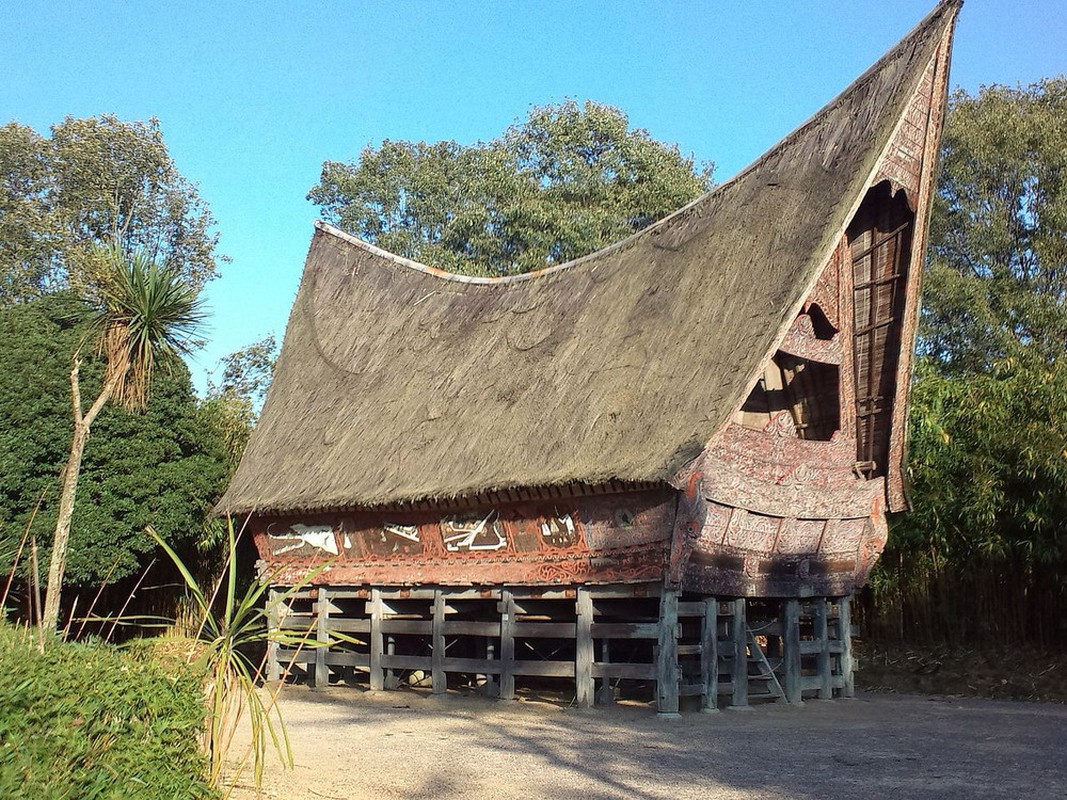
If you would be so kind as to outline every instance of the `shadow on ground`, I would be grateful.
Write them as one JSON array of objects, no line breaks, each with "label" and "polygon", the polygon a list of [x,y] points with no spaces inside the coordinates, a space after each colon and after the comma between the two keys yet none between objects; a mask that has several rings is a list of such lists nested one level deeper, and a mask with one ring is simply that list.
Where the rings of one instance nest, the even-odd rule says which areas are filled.
[{"label": "shadow on ground", "polygon": [[266,772],[265,798],[442,798],[580,798],[584,800],[694,798],[821,798],[1067,798],[1067,706],[871,694],[849,701],[809,701],[801,709],[770,704],[745,713],[690,714],[663,720],[644,707],[577,710],[541,703],[504,702],[451,694],[429,697],[407,692],[370,693],[344,687],[322,691],[287,686],[281,699],[297,767],[289,772],[272,763]]}]

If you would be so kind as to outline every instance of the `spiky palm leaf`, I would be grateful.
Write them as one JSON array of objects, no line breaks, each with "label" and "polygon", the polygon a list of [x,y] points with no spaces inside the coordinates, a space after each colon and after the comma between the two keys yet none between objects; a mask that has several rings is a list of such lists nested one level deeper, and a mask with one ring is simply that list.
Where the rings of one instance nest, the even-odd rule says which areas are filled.
[{"label": "spiky palm leaf", "polygon": [[99,351],[107,360],[106,382],[115,381],[114,399],[128,409],[143,409],[149,395],[154,367],[162,360],[187,355],[203,343],[195,334],[205,318],[197,288],[189,283],[178,271],[159,263],[144,253],[125,253],[119,244],[114,243],[101,248],[101,257],[110,267],[99,287],[100,310],[93,323]]}]

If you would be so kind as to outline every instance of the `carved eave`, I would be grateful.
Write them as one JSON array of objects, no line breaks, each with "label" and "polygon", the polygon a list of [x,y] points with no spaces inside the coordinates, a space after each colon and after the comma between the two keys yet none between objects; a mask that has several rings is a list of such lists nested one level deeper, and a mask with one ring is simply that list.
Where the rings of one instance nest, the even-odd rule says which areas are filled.
[{"label": "carved eave", "polygon": [[[894,512],[908,510],[905,482],[908,434],[909,397],[917,332],[923,270],[922,257],[926,252],[933,195],[936,189],[937,162],[947,106],[951,48],[956,20],[955,16],[946,29],[932,63],[925,76],[907,117],[908,130],[922,126],[924,130],[923,142],[908,142],[908,151],[921,153],[917,169],[913,168],[909,173],[917,184],[915,209],[916,221],[912,242],[913,259],[911,277],[907,284],[901,340],[901,350],[897,371],[897,395],[893,410],[886,489],[888,510]],[[923,109],[916,104],[925,92],[928,98],[925,108],[925,125],[922,125]],[[889,176],[894,166],[884,159],[883,172]],[[903,138],[903,132],[898,132],[898,137]]]}]

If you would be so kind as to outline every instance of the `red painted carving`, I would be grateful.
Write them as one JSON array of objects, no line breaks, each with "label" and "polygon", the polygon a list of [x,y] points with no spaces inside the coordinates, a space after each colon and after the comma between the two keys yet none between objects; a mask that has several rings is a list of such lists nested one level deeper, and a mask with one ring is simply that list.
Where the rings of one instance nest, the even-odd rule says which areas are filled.
[{"label": "red painted carving", "polygon": [[337,555],[317,581],[334,584],[527,584],[663,580],[674,519],[674,492],[661,490],[580,497],[560,497],[555,504],[543,499],[460,512],[443,512],[432,509],[397,511],[361,510],[338,515],[257,519],[253,523],[254,538],[267,569],[284,568],[277,580],[296,579],[333,554],[300,542],[298,547],[281,553],[269,531],[287,531],[296,524],[334,532],[330,540]]}]

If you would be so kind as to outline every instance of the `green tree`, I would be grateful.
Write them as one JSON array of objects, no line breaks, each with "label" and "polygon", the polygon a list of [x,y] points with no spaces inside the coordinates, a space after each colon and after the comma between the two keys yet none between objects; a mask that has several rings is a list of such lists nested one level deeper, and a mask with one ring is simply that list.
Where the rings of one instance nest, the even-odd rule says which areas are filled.
[{"label": "green tree", "polygon": [[912,512],[894,519],[889,547],[874,581],[900,634],[942,639],[1063,642],[1067,587],[1067,543],[1063,521],[1067,516],[1067,93],[1067,80],[1059,77],[1024,88],[986,87],[975,97],[959,91],[952,96],[944,140],[938,200],[931,225],[931,253],[926,278],[919,361],[913,395],[910,465]]},{"label": "green tree", "polygon": [[712,167],[708,164],[699,169],[675,147],[658,143],[644,130],[630,128],[627,116],[616,108],[591,102],[569,102],[534,108],[523,123],[512,126],[498,139],[465,147],[452,141],[433,143],[384,141],[379,148],[367,147],[355,163],[325,162],[320,181],[308,195],[332,222],[392,252],[458,273],[500,275],[524,272],[567,261],[618,241],[681,207],[710,187]]},{"label": "green tree", "polygon": [[938,201],[932,221],[930,261],[926,284],[922,334],[923,352],[935,360],[941,371],[962,374],[988,371],[995,361],[1006,358],[1038,359],[1049,363],[1062,358],[1067,340],[1067,78],[1044,80],[1026,88],[984,87],[975,98],[960,90],[953,95],[944,139]]},{"label": "green tree", "polygon": [[14,121],[0,128],[0,304],[27,300],[59,287],[91,288],[101,267],[93,255],[97,244],[119,240],[128,251],[143,251],[174,266],[193,285],[200,286],[216,274],[217,260],[213,217],[194,186],[179,173],[168,152],[158,121],[124,122],[109,114],[85,119],[68,118],[53,127],[48,138]]},{"label": "green tree", "polygon": [[162,265],[142,253],[127,255],[118,242],[93,255],[106,269],[98,273],[99,304],[89,319],[97,350],[104,357],[104,373],[99,393],[87,409],[82,404],[80,377],[81,349],[75,351],[70,376],[73,417],[73,434],[69,457],[61,473],[61,488],[49,569],[43,623],[46,629],[54,629],[58,621],[59,605],[65,572],[71,523],[84,451],[93,424],[105,405],[112,400],[128,410],[143,410],[146,406],[157,362],[165,362],[189,353],[196,344],[195,331],[203,319],[197,287],[191,284],[176,270]]},{"label": "green tree", "polygon": [[[156,375],[145,412],[130,412],[110,403],[92,426],[93,446],[86,451],[78,484],[65,581],[73,586],[95,586],[106,578],[118,582],[143,568],[156,546],[142,533],[149,523],[183,552],[190,552],[202,535],[207,514],[221,492],[230,473],[227,447],[214,428],[210,411],[195,396],[189,372],[181,362],[174,362]],[[39,496],[45,498],[30,531],[43,543],[55,527],[58,495],[57,473],[66,460],[71,437],[70,356],[84,339],[87,305],[70,292],[59,292],[31,302],[0,309],[0,552],[14,551]],[[86,350],[80,377],[83,391],[92,396],[100,391],[104,372],[103,360]]]}]

